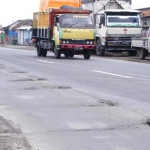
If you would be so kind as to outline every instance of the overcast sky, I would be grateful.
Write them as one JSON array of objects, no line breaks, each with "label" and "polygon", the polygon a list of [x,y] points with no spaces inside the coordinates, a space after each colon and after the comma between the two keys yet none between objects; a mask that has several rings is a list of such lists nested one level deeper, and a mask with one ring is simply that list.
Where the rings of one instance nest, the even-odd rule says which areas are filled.
[{"label": "overcast sky", "polygon": [[[13,22],[14,21],[21,19],[32,19],[32,13],[38,11],[39,5],[39,0],[0,0],[0,24],[2,24],[2,26],[5,26]],[[150,0],[132,0],[132,7],[133,9],[146,7],[150,7]]]}]

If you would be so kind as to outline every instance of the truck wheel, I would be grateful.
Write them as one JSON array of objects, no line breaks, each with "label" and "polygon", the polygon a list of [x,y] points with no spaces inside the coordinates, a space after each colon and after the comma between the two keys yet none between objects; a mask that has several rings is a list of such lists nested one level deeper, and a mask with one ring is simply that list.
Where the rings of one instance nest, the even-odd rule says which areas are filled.
[{"label": "truck wheel", "polygon": [[84,59],[90,59],[91,53],[91,51],[89,50],[85,50],[83,51]]},{"label": "truck wheel", "polygon": [[37,44],[37,56],[40,57],[41,57],[42,53],[42,48],[40,46],[39,41]]},{"label": "truck wheel", "polygon": [[54,52],[54,54],[56,59],[60,59],[61,57],[61,49],[59,50],[58,51],[55,47]]},{"label": "truck wheel", "polygon": [[69,53],[70,57],[74,57],[74,51],[70,51],[70,55]]},{"label": "truck wheel", "polygon": [[105,54],[105,50],[101,45],[101,40],[99,40],[101,39],[97,40],[96,47],[96,54],[99,56],[104,56]]},{"label": "truck wheel", "polygon": [[145,56],[148,56],[149,55],[148,50],[145,50]]},{"label": "truck wheel", "polygon": [[45,57],[47,56],[47,49],[43,49],[42,52],[42,56]]},{"label": "truck wheel", "polygon": [[145,59],[145,51],[146,50],[142,49],[140,51],[140,57],[141,59]]},{"label": "truck wheel", "polygon": [[137,50],[132,50],[134,51],[128,51],[128,56],[136,56],[137,54]]},{"label": "truck wheel", "polygon": [[69,57],[69,52],[67,52],[65,53],[64,54],[65,57]]}]

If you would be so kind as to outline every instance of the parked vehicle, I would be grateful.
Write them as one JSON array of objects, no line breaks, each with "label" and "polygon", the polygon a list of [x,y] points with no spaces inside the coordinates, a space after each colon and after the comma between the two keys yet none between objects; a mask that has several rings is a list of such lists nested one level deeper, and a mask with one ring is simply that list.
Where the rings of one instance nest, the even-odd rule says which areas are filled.
[{"label": "parked vehicle", "polygon": [[132,48],[134,48],[140,51],[140,57],[141,59],[145,59],[146,56],[150,55],[150,27],[147,33],[147,36],[146,37],[136,38],[132,38],[132,46],[131,44]]},{"label": "parked vehicle", "polygon": [[[34,13],[33,18],[33,32],[32,39],[35,44],[37,48],[37,54],[40,58],[40,56],[46,57],[48,49],[49,50],[53,52],[54,52],[55,58],[58,59],[62,56],[60,55],[64,53],[65,57],[74,57],[75,54],[83,54],[84,58],[85,59],[89,59],[91,55],[91,50],[95,50],[95,32],[94,25],[92,19],[90,15],[90,11],[86,10],[79,9],[71,7],[64,6],[56,9],[50,8],[46,10],[47,11]],[[68,3],[63,3],[66,4]],[[58,6],[60,5],[59,3]]]},{"label": "parked vehicle", "polygon": [[92,2],[94,1],[83,0],[83,4],[82,5],[84,9],[87,9],[92,11],[92,17],[93,15],[96,31],[96,51],[97,55],[102,56],[105,54],[105,51],[118,52],[128,51],[129,56],[134,56],[138,53],[135,49],[131,48],[131,38],[133,37],[140,36],[142,28],[141,27],[140,15],[140,11],[130,9],[131,5],[130,1],[129,0],[123,1],[124,0],[113,1],[111,0],[107,1],[103,0],[97,1]]}]

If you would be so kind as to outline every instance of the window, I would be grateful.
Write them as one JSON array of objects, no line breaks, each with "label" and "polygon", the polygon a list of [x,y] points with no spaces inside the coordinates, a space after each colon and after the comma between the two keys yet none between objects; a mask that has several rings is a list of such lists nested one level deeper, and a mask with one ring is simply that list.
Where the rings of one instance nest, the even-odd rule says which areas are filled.
[{"label": "window", "polygon": [[101,14],[100,19],[100,24],[103,24],[105,27],[105,14]]}]

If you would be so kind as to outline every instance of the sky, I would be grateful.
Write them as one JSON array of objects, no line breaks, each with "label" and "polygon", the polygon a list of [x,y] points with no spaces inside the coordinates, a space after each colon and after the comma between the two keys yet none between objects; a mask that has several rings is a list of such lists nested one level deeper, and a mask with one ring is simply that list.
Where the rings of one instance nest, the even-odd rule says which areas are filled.
[{"label": "sky", "polygon": [[[37,12],[39,8],[39,1],[41,0],[0,0],[0,25],[2,25],[4,27],[10,24],[15,21],[22,19],[32,19],[33,13],[33,12]],[[132,0],[132,9],[144,8],[145,7],[150,7],[150,0]]]}]

